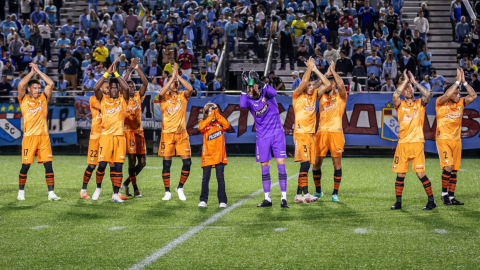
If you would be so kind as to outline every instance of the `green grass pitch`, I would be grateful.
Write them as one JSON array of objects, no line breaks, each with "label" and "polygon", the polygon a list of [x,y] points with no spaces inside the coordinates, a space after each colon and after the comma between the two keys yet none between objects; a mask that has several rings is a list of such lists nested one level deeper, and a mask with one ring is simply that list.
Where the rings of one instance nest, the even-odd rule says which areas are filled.
[{"label": "green grass pitch", "polygon": [[[280,193],[278,185],[272,188],[273,209],[260,209],[255,206],[263,200],[263,192],[229,212],[149,265],[145,269],[354,269],[362,268],[387,269],[475,269],[480,264],[479,199],[480,192],[478,159],[463,159],[456,192],[458,199],[466,202],[465,206],[444,206],[440,199],[441,185],[439,159],[427,159],[427,176],[431,178],[438,207],[432,211],[421,211],[426,202],[426,195],[418,178],[411,172],[406,176],[402,211],[393,211],[389,208],[395,201],[394,185],[395,175],[391,170],[391,158],[343,158],[343,178],[339,193],[340,203],[332,203],[330,195],[333,188],[333,168],[328,157],[322,170],[322,185],[325,195],[320,201],[310,204],[293,204],[298,177],[293,177],[288,183],[288,199],[291,209],[280,209]],[[21,160],[19,156],[0,156],[2,179],[0,193],[0,269],[127,269],[219,212],[214,172],[211,179],[208,209],[198,209],[202,172],[199,158],[194,158],[191,174],[185,186],[186,202],[179,201],[176,193],[172,192],[172,202],[160,201],[164,193],[161,175],[161,158],[147,156],[147,166],[138,178],[138,183],[144,197],[117,204],[111,202],[111,185],[109,177],[105,177],[102,196],[98,202],[78,199],[87,157],[73,156],[55,156],[53,165],[55,174],[56,192],[63,200],[55,202],[48,201],[43,165],[34,164],[30,169],[26,186],[26,201],[17,201],[18,175]],[[262,188],[260,165],[255,163],[254,157],[230,157],[225,173],[228,202],[230,206]],[[172,187],[176,186],[180,177],[181,161],[175,157],[172,169]],[[295,176],[300,166],[290,158],[286,161],[288,176]],[[274,183],[278,178],[276,166],[270,166]],[[95,188],[94,176],[89,185],[88,194],[92,195]],[[311,173],[309,173],[310,192],[315,191]]]}]

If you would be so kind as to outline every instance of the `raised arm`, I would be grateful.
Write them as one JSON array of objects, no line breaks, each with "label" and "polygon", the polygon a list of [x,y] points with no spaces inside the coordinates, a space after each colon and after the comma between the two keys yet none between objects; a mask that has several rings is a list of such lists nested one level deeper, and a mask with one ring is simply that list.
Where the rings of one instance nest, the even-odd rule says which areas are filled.
[{"label": "raised arm", "polygon": [[[209,124],[214,121],[215,117],[215,114],[213,110],[212,111],[208,117],[204,120],[200,120],[199,123],[198,129],[203,133],[206,132],[205,128],[208,127]],[[204,112],[202,113],[206,113],[208,112]]]},{"label": "raised arm", "polygon": [[394,108],[398,108],[400,105],[401,101],[400,97],[408,82],[408,79],[406,69],[405,69],[403,74],[404,78],[403,82],[401,84],[395,91],[393,95],[392,101],[394,106]]},{"label": "raised arm", "polygon": [[[190,98],[192,94],[193,88],[189,83],[180,76],[179,77],[177,73],[177,78],[185,89],[185,96],[188,98]],[[178,64],[175,63],[173,69],[178,71]]]},{"label": "raised arm", "polygon": [[317,96],[322,96],[331,85],[330,81],[318,70],[316,66],[313,69],[314,73],[321,79],[314,85],[315,89],[318,89],[317,94]]},{"label": "raised arm", "polygon": [[164,86],[163,86],[158,95],[158,99],[161,100],[164,98],[165,94],[169,91],[171,84],[175,81],[176,81],[177,74],[178,70],[172,69],[172,75],[171,77]]},{"label": "raised arm", "polygon": [[302,94],[306,88],[309,82],[309,81],[313,67],[315,67],[315,61],[310,57],[305,63],[307,67],[307,68],[299,86],[295,89],[294,90],[297,96]]},{"label": "raised arm", "polygon": [[[341,98],[345,98],[346,96],[346,91],[345,86],[342,79],[341,78],[335,71],[335,63],[332,61],[329,68],[332,75],[334,76],[336,84],[337,84],[338,88],[338,92]],[[335,90],[333,89],[332,89],[333,91]]]},{"label": "raised arm", "polygon": [[141,70],[138,65],[139,59],[140,58],[136,58],[137,62],[134,68],[136,70],[140,77],[142,84],[142,85],[140,88],[139,93],[140,97],[146,96],[145,95],[145,93],[147,89],[148,83],[148,81],[142,70]]},{"label": "raised arm", "polygon": [[231,125],[226,118],[223,117],[220,113],[218,109],[218,107],[215,107],[213,111],[215,114],[215,118],[218,123],[219,123],[222,128],[223,131],[225,131],[230,128]]},{"label": "raised arm", "polygon": [[120,90],[125,100],[128,100],[129,94],[129,87],[125,80],[121,76],[120,77],[116,71],[116,63],[114,63],[118,61],[115,61],[112,65],[111,67],[114,74],[118,81],[120,86]]},{"label": "raised arm", "polygon": [[477,97],[477,95],[474,89],[467,83],[466,82],[464,73],[462,68],[460,71],[462,79],[461,83],[463,83],[469,95],[466,97],[465,98],[465,106],[466,106],[472,103]]},{"label": "raised arm", "polygon": [[106,78],[112,73],[113,73],[113,66],[117,64],[115,63],[118,61],[114,61],[112,64],[104,74],[97,82],[94,86],[93,89],[95,96],[99,102],[100,101],[101,101],[103,97],[103,93],[101,90],[101,89]]},{"label": "raised arm", "polygon": [[431,95],[429,91],[419,83],[415,80],[415,78],[409,70],[408,74],[410,77],[410,82],[416,86],[422,94],[423,96],[421,100],[422,100],[422,104],[425,106],[429,103]]},{"label": "raised arm", "polygon": [[25,97],[27,85],[29,81],[36,73],[37,72],[33,69],[31,69],[31,71],[19,82],[18,89],[18,97],[19,101],[23,100],[24,95]]},{"label": "raised arm", "polygon": [[[455,83],[448,88],[440,98],[439,96],[439,104],[443,104],[447,102],[452,96],[458,88],[459,86],[459,84]],[[462,77],[463,69],[459,68],[457,68],[456,71],[456,79],[460,84],[462,81]]]},{"label": "raised arm", "polygon": [[45,74],[39,70],[37,65],[33,63],[30,63],[29,66],[33,69],[35,69],[35,72],[39,74],[40,76],[45,82],[47,84],[45,88],[44,93],[48,99],[51,95],[54,87],[54,82]]}]

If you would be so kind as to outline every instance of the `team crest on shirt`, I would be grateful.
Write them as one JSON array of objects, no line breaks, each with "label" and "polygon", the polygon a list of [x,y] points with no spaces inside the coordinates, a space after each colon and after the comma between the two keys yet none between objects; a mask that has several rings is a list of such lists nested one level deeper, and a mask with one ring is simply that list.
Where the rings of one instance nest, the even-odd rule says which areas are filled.
[{"label": "team crest on shirt", "polygon": [[262,100],[262,102],[265,102],[265,97],[263,97]]},{"label": "team crest on shirt", "polygon": [[119,102],[121,101],[117,100],[115,102],[117,105],[121,103]]},{"label": "team crest on shirt", "polygon": [[164,154],[164,150],[163,151],[162,149],[161,154]]},{"label": "team crest on shirt", "polygon": [[134,148],[132,147],[131,146],[130,151],[134,151]]},{"label": "team crest on shirt", "polygon": [[448,164],[449,164],[449,160],[445,160],[445,163]]},{"label": "team crest on shirt", "polygon": [[102,159],[103,159],[103,156],[100,155],[99,158]]},{"label": "team crest on shirt", "polygon": [[28,158],[27,157],[23,158],[26,160],[24,161],[28,161]]},{"label": "team crest on shirt", "polygon": [[397,112],[392,106],[389,102],[384,109],[383,107],[382,110],[382,116],[381,137],[382,139],[390,141],[398,141],[398,136],[400,129],[399,123],[398,121]]},{"label": "team crest on shirt", "polygon": [[307,158],[309,156],[305,153],[304,152],[304,157]]},{"label": "team crest on shirt", "polygon": [[393,169],[397,169],[397,165],[393,165]]},{"label": "team crest on shirt", "polygon": [[462,108],[461,104],[460,106],[459,104],[457,107],[457,110],[461,110]]},{"label": "team crest on shirt", "polygon": [[94,158],[91,158],[90,161],[93,162],[94,162]]}]

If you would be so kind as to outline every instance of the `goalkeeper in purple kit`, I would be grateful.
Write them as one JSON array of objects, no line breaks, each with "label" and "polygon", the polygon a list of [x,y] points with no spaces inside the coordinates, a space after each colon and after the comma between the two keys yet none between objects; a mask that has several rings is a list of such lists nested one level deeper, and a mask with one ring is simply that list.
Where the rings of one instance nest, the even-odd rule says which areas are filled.
[{"label": "goalkeeper in purple kit", "polygon": [[256,161],[261,163],[262,169],[262,180],[265,197],[264,201],[257,207],[271,207],[272,203],[270,193],[271,184],[270,171],[271,149],[277,162],[279,177],[279,182],[281,193],[281,208],[289,208],[286,197],[287,181],[287,175],[285,162],[287,157],[284,130],[281,121],[277,103],[275,97],[278,94],[274,88],[260,81],[257,73],[253,71],[249,73],[244,72],[243,78],[247,85],[242,92],[240,100],[240,108],[248,108],[254,117],[257,136],[256,143]]}]

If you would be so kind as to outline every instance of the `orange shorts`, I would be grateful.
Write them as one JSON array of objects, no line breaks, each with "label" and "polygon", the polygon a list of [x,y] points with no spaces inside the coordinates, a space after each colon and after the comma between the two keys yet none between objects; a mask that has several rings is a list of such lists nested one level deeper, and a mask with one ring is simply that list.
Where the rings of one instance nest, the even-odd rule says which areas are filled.
[{"label": "orange shorts", "polygon": [[315,162],[316,153],[315,144],[315,138],[314,134],[308,133],[294,133],[293,140],[294,140],[295,150],[295,162],[309,162],[312,164],[316,163]]},{"label": "orange shorts", "polygon": [[329,150],[332,157],[341,157],[344,150],[345,141],[343,133],[336,133],[327,132],[323,133],[319,133],[315,134],[316,156],[322,157],[326,156]]},{"label": "orange shorts", "polygon": [[126,144],[125,135],[101,135],[99,142],[99,162],[120,163],[124,163],[125,159]]},{"label": "orange shorts", "polygon": [[441,168],[444,169],[444,167],[451,166],[453,165],[453,171],[459,171],[460,169],[462,149],[462,144],[461,140],[437,140],[436,141],[438,153],[439,155]]},{"label": "orange shorts", "polygon": [[397,146],[394,158],[392,169],[393,172],[404,173],[408,172],[409,168],[409,162],[412,161],[412,172],[425,172],[425,162],[424,147],[424,143],[419,142],[417,143],[399,143]]},{"label": "orange shorts", "polygon": [[146,154],[146,146],[145,141],[144,134],[143,130],[139,131],[126,131],[125,134],[127,144],[126,153],[129,154],[133,154],[142,155]]},{"label": "orange shorts", "polygon": [[22,142],[22,164],[33,164],[35,155],[37,158],[37,163],[43,163],[53,161],[50,139],[49,135],[38,135],[36,136],[29,136],[23,137]]},{"label": "orange shorts", "polygon": [[175,150],[177,156],[186,155],[191,155],[191,150],[190,146],[188,133],[186,131],[179,133],[161,133],[161,139],[159,147],[158,156],[165,156],[167,157],[175,155]]},{"label": "orange shorts", "polygon": [[99,139],[91,139],[89,140],[88,155],[87,160],[87,164],[92,165],[98,165],[99,143]]}]

